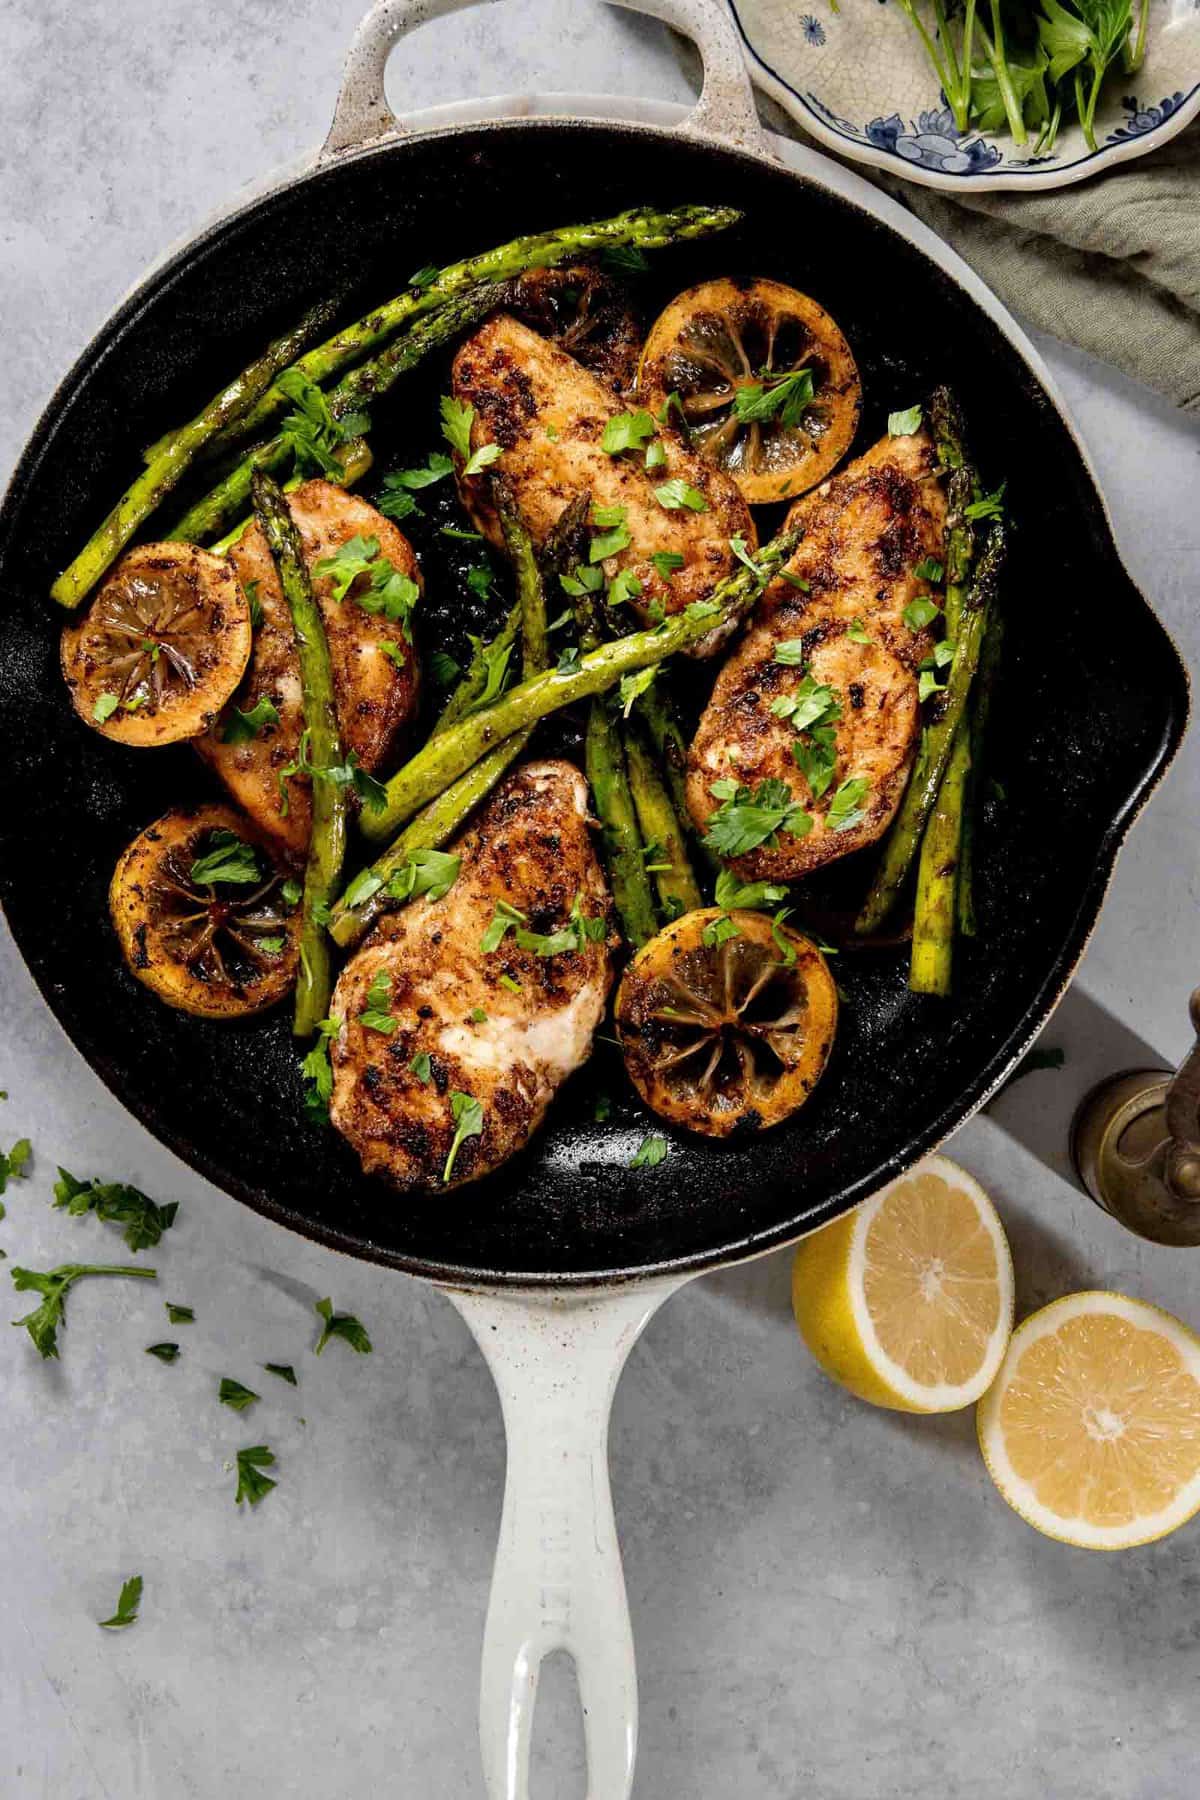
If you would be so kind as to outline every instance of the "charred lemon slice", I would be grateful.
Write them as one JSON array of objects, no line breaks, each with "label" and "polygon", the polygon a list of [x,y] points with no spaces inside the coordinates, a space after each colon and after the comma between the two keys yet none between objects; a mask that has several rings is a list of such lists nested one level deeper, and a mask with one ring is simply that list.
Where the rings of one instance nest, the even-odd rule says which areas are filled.
[{"label": "charred lemon slice", "polygon": [[638,321],[619,284],[594,267],[531,269],[512,282],[510,310],[527,326],[555,342],[561,349],[619,392],[631,388],[636,377],[641,338]]},{"label": "charred lemon slice", "polygon": [[112,739],[138,747],[161,745],[202,735],[238,686],[250,658],[252,631],[249,603],[227,560],[190,544],[167,542],[141,546],[124,557],[105,581],[83,620],[64,630],[61,651],[63,672],[76,710],[85,721]]},{"label": "charred lemon slice", "polygon": [[738,282],[721,277],[680,294],[659,317],[645,342],[637,385],[647,408],[684,426],[693,448],[727,473],[752,505],[777,501],[803,493],[825,478],[849,448],[857,428],[862,387],[851,350],[837,324],[812,298],[770,279]]},{"label": "charred lemon slice", "polygon": [[284,878],[250,837],[240,816],[227,806],[215,804],[188,811],[174,810],[143,831],[124,852],[114,872],[109,909],[130,971],[166,1003],[192,1014],[215,1019],[234,1019],[258,1012],[280,1000],[294,984],[298,957],[299,908],[284,895]]},{"label": "charred lemon slice", "polygon": [[822,957],[810,940],[757,912],[711,908],[692,912],[669,925],[641,949],[626,972],[617,995],[615,1017],[628,1073],[643,1100],[666,1121],[707,1135],[725,1136],[736,1130],[766,1129],[781,1122],[805,1102],[824,1069],[834,1039],[838,991]]}]

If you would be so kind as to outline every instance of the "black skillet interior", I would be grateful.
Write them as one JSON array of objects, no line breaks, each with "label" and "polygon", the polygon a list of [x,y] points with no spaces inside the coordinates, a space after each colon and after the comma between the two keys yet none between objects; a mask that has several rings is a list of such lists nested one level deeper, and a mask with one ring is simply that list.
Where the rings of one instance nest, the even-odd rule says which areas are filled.
[{"label": "black skillet interior", "polygon": [[[1183,733],[1186,682],[1174,648],[1119,564],[1098,498],[1069,431],[1009,342],[957,285],[879,222],[816,186],[732,153],[628,128],[524,122],[399,144],[328,170],[261,202],[209,233],[161,273],[104,330],[54,399],[21,465],[0,521],[0,709],[8,777],[0,817],[0,890],[19,947],[67,1032],[122,1101],[192,1166],[269,1217],[343,1250],[430,1275],[490,1280],[616,1278],[654,1268],[701,1266],[785,1241],[848,1206],[950,1131],[997,1081],[1060,994],[1094,921],[1121,836]],[[978,843],[981,935],[961,958],[952,1001],[909,995],[902,952],[843,955],[835,966],[845,998],[835,1057],[814,1098],[791,1125],[761,1139],[717,1145],[677,1137],[656,1169],[628,1167],[650,1120],[630,1097],[615,1050],[605,1045],[563,1094],[535,1146],[487,1181],[443,1197],[401,1198],[363,1176],[337,1135],[305,1125],[286,1008],[237,1028],[201,1022],[165,1008],[126,973],[107,918],[106,887],[120,848],[169,804],[208,790],[186,746],[154,754],[122,751],[76,721],[57,671],[58,617],[47,584],[128,479],[137,449],[207,396],[281,324],[333,289],[349,318],[425,264],[447,261],[520,232],[646,202],[734,202],[746,222],[724,238],[658,256],[641,298],[648,310],[691,281],[722,272],[772,275],[817,296],[843,325],[863,370],[866,404],[860,447],[882,429],[885,415],[947,380],[961,393],[986,474],[1006,477],[1017,530],[1006,588],[1007,640],[993,736],[995,794]],[[432,449],[442,364],[378,411],[404,463]],[[611,1118],[594,1123],[598,1092],[612,1094]]]}]

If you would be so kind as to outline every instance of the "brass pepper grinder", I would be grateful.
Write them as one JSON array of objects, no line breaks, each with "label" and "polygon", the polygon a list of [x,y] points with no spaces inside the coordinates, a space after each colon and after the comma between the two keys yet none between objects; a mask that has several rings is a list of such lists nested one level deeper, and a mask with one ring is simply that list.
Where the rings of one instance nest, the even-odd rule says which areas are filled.
[{"label": "brass pepper grinder", "polygon": [[1155,1242],[1174,1245],[1200,1245],[1200,990],[1191,993],[1190,1014],[1197,1041],[1176,1074],[1162,1069],[1131,1071],[1110,1078],[1091,1091],[1078,1108],[1072,1127],[1071,1150],[1077,1173],[1092,1198],[1135,1234]]}]

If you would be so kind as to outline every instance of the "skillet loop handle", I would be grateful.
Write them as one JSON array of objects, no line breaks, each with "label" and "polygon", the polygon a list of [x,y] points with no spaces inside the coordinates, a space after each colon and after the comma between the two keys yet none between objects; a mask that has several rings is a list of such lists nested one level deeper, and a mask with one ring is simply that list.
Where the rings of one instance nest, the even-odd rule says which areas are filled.
[{"label": "skillet loop handle", "polygon": [[[697,46],[704,68],[704,84],[698,105],[680,127],[681,133],[773,155],[758,120],[752,89],[732,16],[724,0],[608,0],[613,4],[654,16],[691,39]],[[472,5],[494,4],[496,0],[377,0],[359,26],[347,60],[331,129],[320,154],[321,162],[408,134],[410,128],[393,114],[385,95],[385,72],[390,53],[403,35],[422,23]]]},{"label": "skillet loop handle", "polygon": [[1177,1200],[1200,1202],[1200,987],[1191,994],[1189,1005],[1192,1027],[1196,1034],[1196,1042],[1175,1076],[1166,1095],[1165,1120],[1169,1138],[1165,1155],[1164,1178],[1168,1187]]},{"label": "skillet loop handle", "polygon": [[583,1713],[588,1771],[587,1800],[628,1800],[632,1785],[637,1736],[637,1687],[634,1649],[610,1490],[607,1443],[612,1398],[626,1358],[648,1320],[681,1282],[678,1278],[609,1291],[561,1298],[545,1294],[447,1292],[482,1349],[499,1391],[506,1429],[508,1456],[502,1518],[484,1639],[480,1693],[480,1745],[488,1800],[528,1800],[532,1729],[540,1665],[548,1654],[565,1649],[574,1659]]}]

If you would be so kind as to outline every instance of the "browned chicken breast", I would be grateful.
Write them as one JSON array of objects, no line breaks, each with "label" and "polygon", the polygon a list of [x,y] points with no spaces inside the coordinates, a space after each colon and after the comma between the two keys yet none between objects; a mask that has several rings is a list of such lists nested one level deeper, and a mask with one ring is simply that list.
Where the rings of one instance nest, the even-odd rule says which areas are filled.
[{"label": "browned chicken breast", "polygon": [[[454,397],[473,406],[472,448],[500,444],[503,454],[494,466],[505,475],[536,543],[542,544],[570,502],[587,493],[597,509],[622,509],[630,543],[603,562],[608,578],[627,568],[642,585],[632,607],[642,618],[655,601],[669,614],[709,595],[717,583],[739,566],[730,545],[731,536],[757,543],[750,512],[733,481],[687,449],[671,431],[661,434],[664,464],[648,473],[642,449],[610,456],[601,446],[606,423],[628,409],[611,389],[562,351],[509,315],[492,316],[458,351],[453,368]],[[498,546],[502,540],[484,480],[462,480],[463,498],[478,526]],[[703,511],[681,503],[663,505],[658,490],[675,502],[672,481],[680,481],[702,503]],[[682,557],[682,564],[666,572],[651,560],[657,552]]]},{"label": "browned chicken breast", "polygon": [[848,622],[871,617],[871,632],[909,667],[915,667],[928,655],[933,643],[927,631],[911,632],[901,615],[913,599],[930,593],[930,583],[914,573],[926,557],[941,558],[946,504],[932,439],[923,429],[909,436],[883,438],[841,472],[795,503],[787,515],[786,527],[803,526],[806,533],[787,570],[808,584],[808,593],[779,576],[769,585],[762,602],[763,614],[782,606],[793,620],[811,608]]},{"label": "browned chicken breast", "polygon": [[[302,856],[307,846],[311,822],[309,777],[281,773],[297,757],[302,729],[301,685],[290,614],[264,535],[255,523],[229,552],[236,574],[261,611],[246,676],[223,716],[195,745],[251,820],[282,852]],[[363,609],[354,596],[368,588],[370,577],[363,575],[338,602],[329,576],[313,581],[328,639],[343,750],[353,750],[366,770],[375,771],[388,759],[417,706],[419,671],[416,653],[397,621]],[[380,555],[401,575],[421,585],[414,552],[401,532],[370,504],[323,480],[305,481],[287,500],[299,531],[309,572],[355,537],[378,540]],[[260,724],[252,736],[237,726],[235,708],[248,715],[263,700],[269,701],[280,717]]]},{"label": "browned chicken breast", "polygon": [[[386,917],[342,972],[330,1009],[344,1023],[330,1050],[334,1079],[330,1118],[357,1151],[365,1169],[402,1189],[453,1187],[493,1171],[531,1138],[559,1086],[589,1055],[610,986],[608,895],[587,828],[588,790],[581,773],[563,761],[523,765],[502,784],[474,826],[453,847],[462,864],[457,879],[443,899],[421,899]],[[378,1030],[380,1012],[395,1025]]]},{"label": "browned chicken breast", "polygon": [[911,630],[902,615],[911,601],[930,592],[930,582],[915,572],[924,559],[942,556],[945,504],[931,444],[922,434],[885,440],[792,509],[791,518],[809,529],[789,567],[808,585],[808,591],[777,579],[764,597],[761,612],[718,676],[689,755],[688,802],[697,825],[707,830],[723,801],[712,785],[731,782],[755,795],[762,781],[779,782],[808,817],[730,860],[743,877],[792,881],[880,838],[896,813],[911,767],[920,727],[917,667],[933,646],[928,629]]}]

